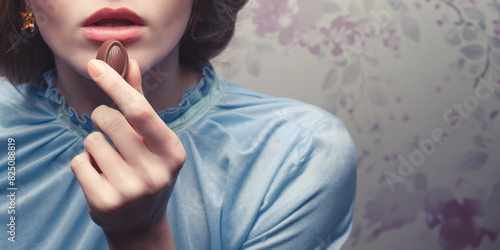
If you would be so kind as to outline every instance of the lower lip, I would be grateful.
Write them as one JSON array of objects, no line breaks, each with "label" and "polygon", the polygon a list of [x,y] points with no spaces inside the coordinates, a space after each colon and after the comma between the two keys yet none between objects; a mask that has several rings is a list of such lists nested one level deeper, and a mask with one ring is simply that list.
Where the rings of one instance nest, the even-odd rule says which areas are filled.
[{"label": "lower lip", "polygon": [[82,27],[82,32],[84,36],[88,39],[99,42],[104,42],[109,39],[115,39],[121,42],[129,41],[138,38],[141,34],[143,30],[144,26],[136,25],[132,25],[128,26],[118,26],[114,27],[102,26],[88,26]]}]

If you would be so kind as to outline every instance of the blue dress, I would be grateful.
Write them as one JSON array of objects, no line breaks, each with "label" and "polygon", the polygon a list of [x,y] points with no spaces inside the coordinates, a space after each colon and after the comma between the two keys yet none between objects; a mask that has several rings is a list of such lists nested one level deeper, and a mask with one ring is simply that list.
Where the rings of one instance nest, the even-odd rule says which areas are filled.
[{"label": "blue dress", "polygon": [[[357,158],[355,147],[343,122],[336,117],[314,106],[290,99],[276,98],[253,92],[217,77],[210,64],[203,68],[203,77],[200,83],[186,91],[177,107],[158,112],[160,116],[181,140],[187,153],[187,160],[180,172],[167,208],[167,212],[177,249],[340,249],[350,233],[355,199]],[[9,82],[0,82],[0,186],[2,195],[0,199],[0,214],[1,228],[0,249],[108,249],[103,232],[89,217],[83,192],[69,165],[74,156],[84,151],[83,140],[94,129],[88,115],[78,116],[73,109],[68,107],[55,88],[56,73],[53,69],[44,75],[45,81],[38,85],[20,85],[17,91]],[[7,157],[14,151],[15,159]],[[12,173],[15,166],[15,181]]]}]

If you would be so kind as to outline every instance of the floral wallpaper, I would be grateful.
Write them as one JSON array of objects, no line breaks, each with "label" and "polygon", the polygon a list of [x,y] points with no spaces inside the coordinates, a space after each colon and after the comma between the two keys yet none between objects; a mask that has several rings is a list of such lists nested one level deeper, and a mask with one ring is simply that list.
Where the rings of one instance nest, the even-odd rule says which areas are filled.
[{"label": "floral wallpaper", "polygon": [[[320,106],[344,120],[357,146],[359,160],[357,196],[352,232],[343,249],[500,249],[500,0],[251,0],[238,17],[238,30],[227,50],[214,61],[219,74],[248,88],[273,95],[295,98]],[[329,239],[317,238],[320,245]]]}]

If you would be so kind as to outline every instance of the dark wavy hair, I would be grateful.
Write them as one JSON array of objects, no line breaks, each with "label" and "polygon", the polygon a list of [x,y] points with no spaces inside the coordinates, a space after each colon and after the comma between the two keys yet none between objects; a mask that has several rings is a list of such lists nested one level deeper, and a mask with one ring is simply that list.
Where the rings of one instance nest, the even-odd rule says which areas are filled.
[{"label": "dark wavy hair", "polygon": [[[28,30],[21,31],[22,20],[19,13],[26,8],[23,0],[0,0],[0,75],[5,76],[12,84],[27,83],[37,84],[42,80],[42,74],[55,66],[52,52],[36,29],[32,34]],[[200,70],[202,66],[225,49],[234,34],[237,12],[242,9],[248,0],[194,0],[195,2],[192,12],[194,18],[188,26],[185,33],[180,42],[180,51],[179,59],[181,63],[196,70]]]}]

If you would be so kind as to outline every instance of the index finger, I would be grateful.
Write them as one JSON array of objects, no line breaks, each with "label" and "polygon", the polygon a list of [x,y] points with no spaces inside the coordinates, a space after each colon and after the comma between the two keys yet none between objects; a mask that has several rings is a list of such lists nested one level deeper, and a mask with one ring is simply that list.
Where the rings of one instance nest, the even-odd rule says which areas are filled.
[{"label": "index finger", "polygon": [[[163,153],[167,148],[170,141],[175,141],[176,136],[161,119],[143,95],[135,89],[120,76],[117,72],[104,62],[99,60],[94,59],[89,61],[88,66],[89,74],[96,83],[117,105],[127,120],[134,126],[136,130],[144,139],[148,147],[154,152],[160,150],[156,153]],[[137,64],[131,64],[132,67],[138,67]]]}]

